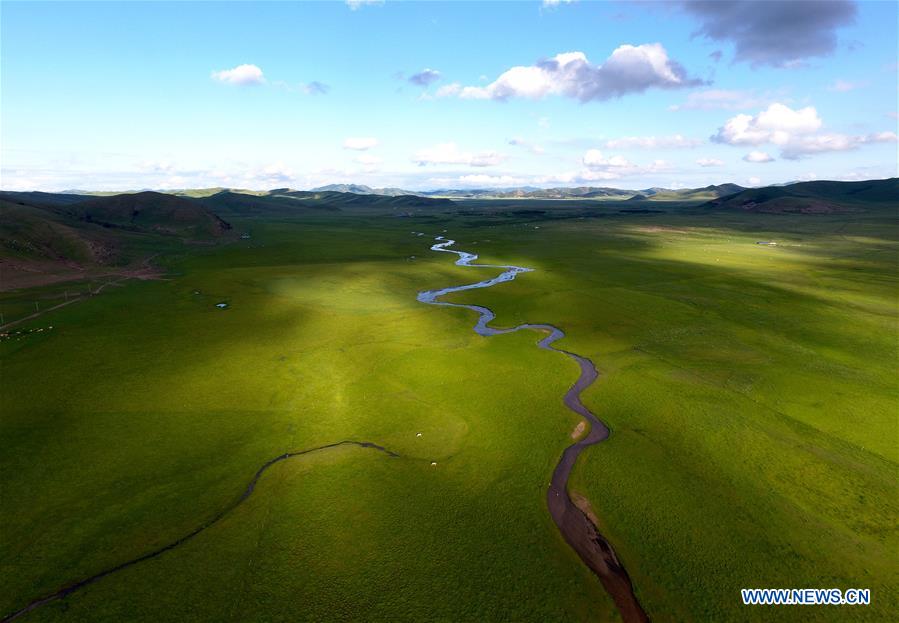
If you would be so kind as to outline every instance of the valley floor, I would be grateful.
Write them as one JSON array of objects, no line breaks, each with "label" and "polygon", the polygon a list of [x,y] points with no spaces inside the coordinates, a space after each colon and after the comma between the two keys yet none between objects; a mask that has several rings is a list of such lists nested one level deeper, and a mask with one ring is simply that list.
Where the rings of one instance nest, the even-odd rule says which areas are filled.
[{"label": "valley floor", "polygon": [[[560,400],[578,374],[576,363],[534,347],[535,334],[478,337],[470,311],[421,305],[417,291],[489,278],[498,270],[458,267],[428,247],[444,231],[487,263],[531,266],[535,271],[486,290],[453,293],[445,300],[490,306],[496,327],[550,321],[568,334],[558,345],[591,358],[601,374],[583,400],[611,429],[610,439],[583,452],[573,474],[572,491],[586,500],[630,575],[638,598],[653,621],[886,620],[899,608],[897,446],[897,227],[892,215],[711,214],[688,209],[658,213],[601,215],[496,210],[484,202],[459,211],[401,218],[363,214],[314,214],[292,219],[233,219],[253,237],[158,258],[167,280],[132,281],[19,325],[25,337],[0,341],[2,359],[0,616],[60,588],[175,541],[235,502],[263,463],[280,455],[346,440],[373,442],[398,454],[397,458],[348,444],[279,462],[268,468],[247,500],[189,542],[26,613],[22,621],[423,620],[616,621],[619,615],[598,581],[567,546],[546,511],[545,492],[554,466],[579,420]],[[871,606],[743,607],[741,587],[871,588]],[[35,291],[16,291],[0,298],[7,321],[29,314]]]}]

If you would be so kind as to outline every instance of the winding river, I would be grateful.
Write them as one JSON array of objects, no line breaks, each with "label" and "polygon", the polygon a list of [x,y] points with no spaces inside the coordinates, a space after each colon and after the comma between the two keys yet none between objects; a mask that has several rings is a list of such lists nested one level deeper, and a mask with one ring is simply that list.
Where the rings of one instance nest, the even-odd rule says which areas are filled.
[{"label": "winding river", "polygon": [[372,449],[397,459],[401,456],[373,442],[349,440],[336,442],[303,450],[281,454],[267,461],[257,470],[240,496],[227,506],[206,521],[178,539],[147,553],[96,573],[91,576],[64,586],[54,592],[34,600],[22,608],[3,617],[0,623],[12,621],[46,604],[63,598],[108,576],[143,562],[157,557],[186,543],[217,523],[250,497],[255,490],[259,480],[268,469],[275,464],[288,459],[348,445]]},{"label": "winding river", "polygon": [[[561,353],[577,362],[581,371],[579,378],[563,397],[564,404],[591,424],[589,434],[565,449],[553,473],[547,495],[547,503],[551,516],[565,539],[600,580],[614,600],[625,623],[649,621],[633,593],[631,582],[609,543],[599,532],[591,520],[571,500],[567,490],[567,484],[572,469],[582,450],[609,437],[609,429],[581,402],[580,393],[596,380],[598,374],[592,360],[574,353],[554,347],[553,343],[565,336],[562,330],[550,324],[522,324],[511,328],[499,329],[488,326],[496,316],[488,307],[451,303],[439,300],[443,295],[472,289],[485,288],[514,279],[517,274],[533,270],[525,267],[471,264],[479,257],[475,254],[449,249],[455,242],[439,236],[431,250],[458,254],[457,266],[499,268],[503,271],[493,278],[471,284],[420,292],[417,298],[422,303],[471,309],[479,315],[474,329],[479,335],[494,336],[526,329],[547,333],[536,344],[541,348]],[[154,550],[98,572],[88,577],[68,584],[2,617],[0,623],[12,621],[48,603],[59,600],[108,576],[161,555],[186,543],[220,521],[251,496],[264,473],[275,464],[288,459],[347,445],[371,449],[392,457],[399,455],[377,444],[366,441],[345,440],[303,450],[281,454],[262,464],[251,478],[243,492],[226,507],[183,536]]]},{"label": "winding river", "polygon": [[503,269],[496,277],[474,283],[419,292],[417,300],[427,304],[470,309],[479,315],[473,331],[487,337],[511,333],[526,329],[547,334],[536,343],[539,348],[560,353],[572,359],[579,365],[580,375],[563,397],[564,404],[587,421],[591,427],[588,434],[565,449],[553,472],[547,495],[547,504],[551,516],[566,541],[597,576],[613,599],[625,623],[645,622],[649,620],[634,594],[631,581],[609,542],[600,534],[596,525],[570,498],[567,486],[572,469],[584,449],[608,439],[610,429],[584,405],[580,397],[581,393],[599,377],[596,368],[590,359],[552,345],[566,334],[555,325],[527,323],[509,328],[494,328],[488,325],[495,319],[495,313],[487,307],[470,304],[452,303],[440,300],[444,295],[475,289],[486,288],[515,279],[518,274],[533,271],[529,268],[509,265],[473,264],[479,255],[449,248],[456,242],[438,235],[431,251],[451,253],[457,255],[456,266]]}]

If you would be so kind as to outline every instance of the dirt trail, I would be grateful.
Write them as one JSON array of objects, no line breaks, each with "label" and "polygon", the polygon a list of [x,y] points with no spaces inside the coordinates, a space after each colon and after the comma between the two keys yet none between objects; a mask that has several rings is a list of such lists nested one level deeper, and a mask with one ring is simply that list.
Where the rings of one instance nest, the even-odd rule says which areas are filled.
[{"label": "dirt trail", "polygon": [[594,523],[572,500],[567,489],[569,477],[578,457],[584,449],[607,439],[611,431],[581,401],[580,394],[598,378],[598,373],[591,359],[556,347],[552,344],[565,336],[562,330],[552,325],[528,323],[505,329],[490,328],[489,323],[495,319],[495,313],[487,307],[441,301],[440,297],[451,293],[488,287],[515,279],[519,273],[533,271],[529,268],[507,265],[471,264],[479,257],[475,254],[449,249],[456,242],[439,235],[430,250],[455,254],[460,257],[455,263],[459,266],[503,269],[496,277],[475,283],[420,292],[417,297],[421,303],[469,309],[479,314],[474,329],[481,336],[495,336],[527,329],[547,334],[537,342],[538,347],[563,354],[578,363],[581,375],[563,396],[563,403],[590,424],[590,431],[586,436],[566,448],[553,472],[547,495],[547,503],[550,514],[566,541],[597,576],[613,599],[625,623],[643,623],[649,620],[634,594],[631,580],[616,555],[611,545],[601,534]]},{"label": "dirt trail", "polygon": [[12,327],[24,322],[37,318],[45,314],[71,304],[81,301],[98,294],[108,285],[118,285],[128,277],[120,279],[106,282],[101,285],[95,290],[89,290],[89,295],[78,294],[63,302],[36,312],[29,315],[7,323],[0,325],[0,330]]},{"label": "dirt trail", "polygon": [[34,600],[22,608],[3,617],[0,623],[12,621],[45,604],[61,599],[78,590],[96,582],[107,576],[140,563],[157,557],[189,541],[218,522],[250,497],[264,472],[278,462],[292,458],[345,445],[353,445],[378,451],[398,459],[399,455],[375,443],[363,441],[345,440],[299,451],[282,454],[264,463],[256,472],[240,496],[227,506],[195,529],[176,540],[157,549],[99,572],[87,578],[69,584],[48,595]]},{"label": "dirt trail", "polygon": [[77,302],[85,300],[92,296],[100,294],[104,288],[111,285],[118,286],[128,279],[149,280],[158,280],[163,279],[163,273],[152,265],[152,260],[156,258],[159,254],[154,254],[143,259],[138,268],[127,270],[120,270],[116,272],[92,276],[81,276],[79,280],[97,281],[111,277],[120,277],[116,279],[108,279],[95,289],[91,289],[92,284],[88,286],[88,294],[77,293],[63,302],[7,323],[0,325],[0,331],[39,317],[47,313]]}]

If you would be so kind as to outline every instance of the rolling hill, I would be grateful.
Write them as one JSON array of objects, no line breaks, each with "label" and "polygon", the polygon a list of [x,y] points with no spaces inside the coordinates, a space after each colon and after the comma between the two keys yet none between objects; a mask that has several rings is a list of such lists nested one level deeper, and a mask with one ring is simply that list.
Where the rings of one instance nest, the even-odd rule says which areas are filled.
[{"label": "rolling hill", "polygon": [[108,227],[178,236],[196,239],[215,238],[223,235],[231,229],[230,225],[198,202],[173,195],[149,191],[132,194],[125,194],[102,197],[96,197],[66,206],[65,212],[78,219]]},{"label": "rolling hill", "polygon": [[828,213],[864,210],[868,206],[899,206],[899,177],[890,179],[855,182],[824,181],[802,182],[787,185],[748,189],[707,202],[705,206],[718,209],[773,213]]},{"label": "rolling hill", "polygon": [[195,201],[153,191],[103,197],[46,193],[0,193],[0,290],[4,291],[56,282],[78,280],[108,274],[126,275],[148,272],[148,258],[165,249],[174,248],[185,242],[207,242],[226,237],[232,226]]},{"label": "rolling hill", "polygon": [[710,185],[705,187],[692,189],[675,189],[653,188],[644,190],[633,196],[630,200],[669,201],[701,201],[714,199],[734,194],[746,189],[736,184],[726,183],[718,185]]},{"label": "rolling hill", "polygon": [[203,205],[220,215],[227,216],[289,215],[311,210],[316,211],[337,211],[354,208],[387,210],[391,212],[401,212],[423,208],[445,208],[453,206],[451,200],[411,195],[395,195],[361,194],[354,192],[326,191],[305,191],[286,189],[275,189],[263,194],[248,194],[229,191],[223,191],[197,200]]}]

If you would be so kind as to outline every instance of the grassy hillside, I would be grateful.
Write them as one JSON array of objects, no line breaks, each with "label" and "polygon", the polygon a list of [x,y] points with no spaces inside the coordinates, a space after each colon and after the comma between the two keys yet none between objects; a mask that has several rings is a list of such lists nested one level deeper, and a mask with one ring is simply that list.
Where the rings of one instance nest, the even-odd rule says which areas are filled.
[{"label": "grassy hillside", "polygon": [[66,213],[87,222],[99,224],[103,226],[199,239],[220,237],[230,230],[231,226],[199,203],[188,199],[163,193],[148,191],[144,192],[92,198],[67,206]]},{"label": "grassy hillside", "polygon": [[223,216],[297,216],[307,212],[332,211],[353,211],[355,210],[405,213],[413,210],[424,209],[429,210],[450,208],[453,204],[448,200],[409,195],[390,196],[386,195],[365,195],[352,192],[322,191],[298,191],[287,189],[277,189],[261,194],[247,194],[224,191],[199,199],[200,203],[209,209]]},{"label": "grassy hillside", "polygon": [[83,232],[56,219],[49,218],[46,211],[0,198],[0,240],[3,246],[2,256],[26,259],[54,261],[56,260],[82,262],[96,261],[104,254],[98,240],[93,240]]},{"label": "grassy hillside", "polygon": [[[101,276],[122,276],[148,273],[148,258],[175,250],[185,242],[209,242],[224,238],[231,226],[203,206],[189,200],[160,193],[144,193],[99,197],[43,193],[0,193],[0,292],[43,285],[88,280]],[[39,298],[65,298],[66,285],[62,290],[42,292]],[[35,307],[33,299],[26,309]],[[21,306],[13,303],[13,308],[19,310]],[[26,291],[22,296],[31,297]]]},{"label": "grassy hillside", "polygon": [[425,197],[417,195],[365,195],[349,192],[348,193],[328,191],[317,192],[313,191],[271,191],[270,196],[277,198],[288,197],[297,200],[310,207],[327,207],[337,209],[368,208],[386,209],[399,212],[422,208],[429,209],[451,209],[454,204],[448,199]]},{"label": "grassy hillside", "polygon": [[94,195],[86,194],[60,193],[51,193],[35,191],[20,192],[8,191],[1,191],[0,196],[3,200],[22,205],[40,206],[40,207],[63,206],[73,204],[92,198]]},{"label": "grassy hillside", "polygon": [[863,210],[871,204],[875,207],[899,206],[899,177],[885,180],[875,180],[859,182],[842,182],[826,181],[802,182],[784,186],[749,189],[708,202],[709,207],[750,211],[779,213],[783,212],[818,213],[826,213]]},{"label": "grassy hillside", "polygon": [[633,196],[631,200],[670,201],[704,201],[734,194],[746,189],[736,184],[722,184],[720,185],[711,185],[703,188],[674,190],[666,189],[648,189],[653,192],[642,192]]}]

